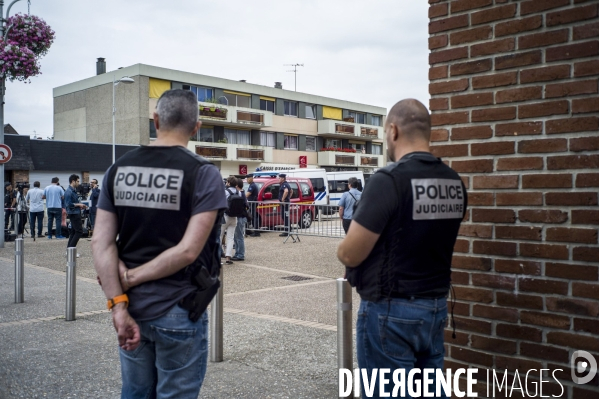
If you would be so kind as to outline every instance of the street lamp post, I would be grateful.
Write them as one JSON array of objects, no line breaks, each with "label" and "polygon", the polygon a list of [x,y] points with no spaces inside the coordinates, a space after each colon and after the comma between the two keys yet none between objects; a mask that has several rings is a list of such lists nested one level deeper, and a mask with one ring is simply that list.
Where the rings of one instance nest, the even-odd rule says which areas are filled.
[{"label": "street lamp post", "polygon": [[116,158],[115,154],[115,150],[116,140],[115,142],[116,134],[116,115],[115,94],[115,90],[116,86],[120,83],[131,84],[135,82],[131,77],[125,76],[120,79],[117,82],[113,74],[112,98],[112,162],[114,165]]}]

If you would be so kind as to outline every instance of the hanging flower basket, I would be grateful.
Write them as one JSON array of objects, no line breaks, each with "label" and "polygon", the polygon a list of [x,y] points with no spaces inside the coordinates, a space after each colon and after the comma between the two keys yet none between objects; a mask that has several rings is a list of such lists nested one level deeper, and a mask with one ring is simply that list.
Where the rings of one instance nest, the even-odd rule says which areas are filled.
[{"label": "hanging flower basket", "polygon": [[0,75],[5,77],[11,81],[17,80],[20,81],[29,81],[30,77],[35,76],[41,73],[37,58],[33,52],[27,48],[18,46],[16,43],[6,43],[0,40]]},{"label": "hanging flower basket", "polygon": [[20,13],[8,18],[7,22],[7,26],[11,26],[7,38],[8,42],[14,42],[20,47],[25,47],[32,51],[35,56],[44,56],[48,51],[55,38],[55,33],[44,20],[36,16]]}]

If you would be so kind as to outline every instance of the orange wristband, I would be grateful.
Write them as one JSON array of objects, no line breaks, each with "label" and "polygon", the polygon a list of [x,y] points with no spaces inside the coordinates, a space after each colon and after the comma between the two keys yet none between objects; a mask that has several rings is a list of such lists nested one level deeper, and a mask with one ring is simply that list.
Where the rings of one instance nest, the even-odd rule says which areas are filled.
[{"label": "orange wristband", "polygon": [[107,306],[108,310],[111,310],[116,304],[124,302],[126,303],[126,307],[128,306],[129,302],[127,294],[124,294],[117,296],[108,300],[107,302]]}]

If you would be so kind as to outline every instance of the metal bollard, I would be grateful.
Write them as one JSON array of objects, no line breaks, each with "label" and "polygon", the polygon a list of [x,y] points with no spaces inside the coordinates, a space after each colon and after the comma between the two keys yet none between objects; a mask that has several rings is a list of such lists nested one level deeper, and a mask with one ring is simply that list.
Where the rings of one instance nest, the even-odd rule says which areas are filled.
[{"label": "metal bollard", "polygon": [[15,303],[24,303],[24,242],[22,238],[15,239]]},{"label": "metal bollard", "polygon": [[219,279],[220,279],[221,285],[217,293],[211,302],[210,323],[210,362],[223,362],[223,268],[221,268]]},{"label": "metal bollard", "polygon": [[[337,343],[338,365],[338,369],[343,369],[353,370],[353,353],[352,330],[352,291],[349,282],[343,278],[337,278]],[[354,397],[353,391],[350,397]]]},{"label": "metal bollard", "polygon": [[67,259],[66,282],[66,304],[65,321],[71,321],[75,320],[76,300],[76,265],[77,247],[68,247],[67,250]]}]

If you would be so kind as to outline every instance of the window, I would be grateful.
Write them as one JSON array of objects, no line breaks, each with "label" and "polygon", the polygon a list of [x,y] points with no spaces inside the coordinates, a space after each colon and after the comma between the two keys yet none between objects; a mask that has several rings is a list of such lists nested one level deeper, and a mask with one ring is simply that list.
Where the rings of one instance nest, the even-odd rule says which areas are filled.
[{"label": "window", "polygon": [[202,127],[199,132],[198,135],[198,141],[203,142],[214,142],[214,129],[210,127],[211,128],[206,128]]},{"label": "window", "polygon": [[268,100],[260,99],[260,109],[263,110],[273,112],[275,112],[275,102],[273,101]]},{"label": "window", "polygon": [[225,127],[224,131],[226,139],[228,144],[250,144],[250,130],[246,130],[226,129]]},{"label": "window", "polygon": [[327,147],[341,148],[341,140],[335,139],[326,139],[325,142],[325,147],[329,148]]},{"label": "window", "polygon": [[284,115],[287,116],[293,116],[297,117],[298,115],[297,102],[285,101],[284,102]]},{"label": "window", "polygon": [[354,123],[358,123],[363,124],[365,123],[366,116],[364,113],[350,112],[349,115],[354,118]]},{"label": "window", "polygon": [[357,153],[365,153],[366,151],[366,145],[363,143],[350,143],[350,147],[356,150]]},{"label": "window", "polygon": [[260,132],[260,144],[261,146],[274,147],[276,146],[276,134],[273,132]]},{"label": "window", "polygon": [[373,144],[372,147],[372,154],[375,155],[382,155],[382,147],[381,145]]},{"label": "window", "polygon": [[285,135],[284,138],[284,149],[295,150],[299,149],[298,148],[298,136]]},{"label": "window", "polygon": [[381,126],[381,116],[376,115],[372,115],[372,123],[370,124],[377,126]]},{"label": "window", "polygon": [[230,93],[225,92],[224,95],[227,99],[228,101],[228,105],[233,106],[249,108],[251,108],[251,97],[248,95],[242,95]]},{"label": "window", "polygon": [[306,139],[306,151],[316,151],[316,137],[311,137],[307,136]]},{"label": "window", "polygon": [[323,178],[310,178],[313,188],[315,192],[326,192],[324,180]]},{"label": "window", "polygon": [[[304,183],[300,182],[301,192],[302,192],[302,196],[310,196],[311,194],[310,186],[306,183]],[[323,180],[322,178],[321,180]]]},{"label": "window", "polygon": [[265,188],[263,195],[267,193],[271,193],[272,195],[272,199],[278,199],[280,185],[279,183],[275,183],[270,185]]},{"label": "window", "polygon": [[150,139],[154,139],[157,138],[155,125],[153,119],[150,119],[149,121],[149,125]]},{"label": "window", "polygon": [[343,193],[347,191],[349,191],[349,187],[348,180],[344,180],[334,181],[330,180],[329,183],[329,189],[330,193]]},{"label": "window", "polygon": [[316,119],[316,106],[314,105],[307,105],[305,106],[305,110],[306,118],[309,119]]},{"label": "window", "polygon": [[183,89],[185,90],[189,90],[195,93],[197,96],[198,101],[202,101],[204,102],[213,99],[214,95],[214,93],[213,89],[209,88],[189,85],[183,85]]},{"label": "window", "polygon": [[288,183],[290,184],[292,191],[290,199],[291,197],[291,199],[295,198],[299,198],[299,194],[298,187],[297,183],[293,182]]}]

